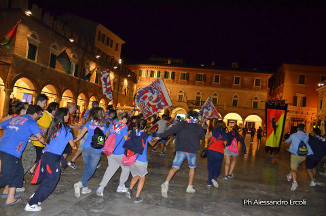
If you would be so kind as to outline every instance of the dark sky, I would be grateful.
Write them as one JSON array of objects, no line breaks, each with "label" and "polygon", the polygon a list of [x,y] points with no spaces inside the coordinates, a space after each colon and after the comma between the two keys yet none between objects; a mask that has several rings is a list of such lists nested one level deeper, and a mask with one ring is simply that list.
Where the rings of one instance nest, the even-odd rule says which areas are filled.
[{"label": "dark sky", "polygon": [[161,57],[183,58],[190,64],[209,63],[213,60],[217,66],[229,67],[234,60],[244,68],[257,68],[261,70],[275,70],[280,67],[282,63],[289,63],[319,65],[326,65],[325,57],[326,43],[326,3],[311,0],[303,1],[276,0],[270,1],[259,0],[199,1],[127,1],[93,0],[83,1],[65,0],[47,1],[35,0],[39,5],[57,16],[69,12],[95,21],[103,24],[126,41],[122,51],[124,62],[144,61],[152,56]]}]

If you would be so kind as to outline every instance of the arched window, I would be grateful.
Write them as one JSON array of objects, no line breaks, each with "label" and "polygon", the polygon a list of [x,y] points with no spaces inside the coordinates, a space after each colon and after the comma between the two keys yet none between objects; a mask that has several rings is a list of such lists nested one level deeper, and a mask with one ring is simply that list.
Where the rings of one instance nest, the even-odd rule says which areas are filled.
[{"label": "arched window", "polygon": [[232,105],[233,107],[237,107],[238,105],[238,99],[239,99],[237,95],[235,95],[237,94],[233,95],[232,100]]},{"label": "arched window", "polygon": [[258,97],[254,97],[252,101],[252,108],[257,109],[259,108],[259,98]]},{"label": "arched window", "polygon": [[34,32],[30,32],[27,36],[27,40],[28,44],[27,49],[27,58],[33,61],[37,61],[38,53],[38,48],[40,43],[39,36]]},{"label": "arched window", "polygon": [[177,95],[177,101],[182,102],[184,101],[184,91],[182,90],[180,90]]},{"label": "arched window", "polygon": [[49,67],[54,68],[55,70],[56,66],[56,61],[57,57],[59,54],[59,49],[57,44],[52,44],[50,48],[49,63]]},{"label": "arched window", "polygon": [[197,92],[196,95],[195,102],[196,106],[200,106],[201,104],[202,97],[202,93],[201,92]]},{"label": "arched window", "polygon": [[212,96],[212,103],[215,105],[219,104],[218,103],[218,94],[216,93],[215,92]]}]

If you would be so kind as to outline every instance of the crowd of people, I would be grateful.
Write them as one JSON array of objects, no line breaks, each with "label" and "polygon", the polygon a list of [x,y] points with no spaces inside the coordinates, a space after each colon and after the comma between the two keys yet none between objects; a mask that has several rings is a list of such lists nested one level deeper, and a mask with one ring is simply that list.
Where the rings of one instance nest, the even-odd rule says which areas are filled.
[{"label": "crowd of people", "polygon": [[[169,185],[171,180],[187,158],[189,170],[189,179],[186,193],[196,193],[193,184],[197,162],[197,154],[204,142],[206,148],[208,177],[207,186],[219,187],[218,178],[221,174],[223,161],[225,165],[223,180],[233,179],[240,148],[245,158],[248,158],[245,138],[248,131],[246,127],[240,128],[236,125],[228,129],[223,121],[215,120],[209,125],[205,122],[201,122],[199,114],[193,110],[188,111],[186,118],[182,120],[180,116],[170,117],[164,114],[161,118],[155,115],[150,119],[144,119],[142,115],[132,115],[122,110],[115,110],[112,105],[106,106],[106,111],[100,107],[98,102],[94,101],[91,108],[85,112],[81,120],[81,125],[71,125],[71,118],[76,113],[77,107],[75,103],[69,103],[67,108],[60,108],[59,103],[53,102],[47,105],[48,97],[42,93],[35,99],[35,106],[17,101],[10,106],[11,113],[0,121],[0,129],[5,129],[0,141],[0,187],[4,187],[1,197],[6,198],[4,206],[11,206],[22,202],[17,192],[24,191],[23,185],[25,173],[32,176],[31,184],[40,184],[25,206],[25,211],[41,211],[41,204],[55,189],[61,174],[68,166],[76,170],[76,159],[82,154],[84,167],[79,180],[72,186],[76,197],[93,192],[87,185],[99,166],[102,154],[107,155],[108,165],[96,192],[97,196],[104,197],[105,188],[120,167],[121,168],[120,179],[116,191],[120,193],[125,193],[128,199],[133,198],[133,188],[137,185],[134,202],[138,203],[143,201],[141,194],[146,179],[148,164],[147,152],[149,143],[153,148],[153,152],[159,151],[163,156],[168,145],[174,144],[175,156],[165,181],[161,185],[161,193],[164,198],[168,197]],[[326,142],[319,129],[315,128],[310,136],[304,132],[304,125],[298,125],[298,132],[285,137],[285,142],[291,143],[289,150],[291,154],[290,161],[291,172],[287,176],[288,181],[293,181],[291,189],[293,192],[298,186],[296,172],[299,165],[305,160],[310,180],[310,186],[316,186],[315,178],[317,165],[321,162],[326,152]],[[257,133],[257,141],[259,145],[264,132],[260,126],[257,132],[254,127],[250,129],[251,143]],[[76,150],[70,161],[67,164],[68,155],[72,154],[72,149]],[[131,173],[132,177],[129,187],[125,187]],[[72,129],[79,130],[75,135]],[[209,142],[205,143],[206,138]]]}]

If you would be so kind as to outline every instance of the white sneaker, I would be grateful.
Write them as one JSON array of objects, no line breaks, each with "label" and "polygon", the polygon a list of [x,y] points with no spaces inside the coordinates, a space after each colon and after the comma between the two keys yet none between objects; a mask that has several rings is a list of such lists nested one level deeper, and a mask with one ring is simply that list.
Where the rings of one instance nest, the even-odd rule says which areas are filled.
[{"label": "white sneaker", "polygon": [[187,189],[186,190],[187,193],[195,193],[195,190],[192,185],[188,185]]},{"label": "white sneaker", "polygon": [[161,187],[161,193],[164,198],[167,198],[169,196],[167,195],[169,184],[166,182],[162,184]]},{"label": "white sneaker", "polygon": [[295,191],[297,188],[298,187],[298,183],[297,182],[293,182],[292,184],[291,191]]},{"label": "white sneaker", "polygon": [[210,180],[212,181],[213,186],[217,188],[219,186],[218,182],[214,179]]},{"label": "white sneaker", "polygon": [[25,190],[25,188],[23,187],[21,188],[16,188],[16,192],[24,192]]},{"label": "white sneaker", "polygon": [[99,187],[96,192],[96,195],[102,197],[103,197],[103,190]]},{"label": "white sneaker", "polygon": [[309,186],[314,187],[317,185],[315,181],[311,181],[309,185]]},{"label": "white sneaker", "polygon": [[82,183],[80,182],[76,183],[74,185],[74,192],[76,197],[79,198],[80,196],[80,190],[82,187]]},{"label": "white sneaker", "polygon": [[290,182],[292,179],[292,178],[291,174],[289,174],[285,177],[288,179],[286,180]]},{"label": "white sneaker", "polygon": [[126,193],[128,190],[128,188],[124,187],[126,186],[122,187],[118,186],[116,192],[119,193]]},{"label": "white sneaker", "polygon": [[83,187],[81,193],[83,194],[87,194],[92,192],[92,190],[90,189],[87,188],[89,187]]},{"label": "white sneaker", "polygon": [[37,212],[42,210],[41,206],[35,205],[37,204],[31,205],[30,205],[27,203],[24,210],[26,211],[33,212]]}]

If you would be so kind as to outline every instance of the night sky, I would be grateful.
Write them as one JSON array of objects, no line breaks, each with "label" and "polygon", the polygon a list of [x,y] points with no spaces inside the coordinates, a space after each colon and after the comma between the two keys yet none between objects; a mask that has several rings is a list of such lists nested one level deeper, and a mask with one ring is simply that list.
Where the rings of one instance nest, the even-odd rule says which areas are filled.
[{"label": "night sky", "polygon": [[81,1],[66,0],[45,1],[34,1],[54,15],[59,15],[69,12],[89,19],[104,25],[122,38],[127,43],[123,45],[122,56],[124,62],[143,62],[152,56],[159,57],[185,58],[187,64],[208,64],[213,60],[216,66],[230,67],[232,62],[238,62],[241,68],[257,68],[263,70],[275,71],[283,63],[318,65],[326,65],[325,55],[326,47],[326,1],[291,1],[287,0],[277,1],[250,0],[246,1],[239,0],[219,1],[126,1],[95,0]]}]

